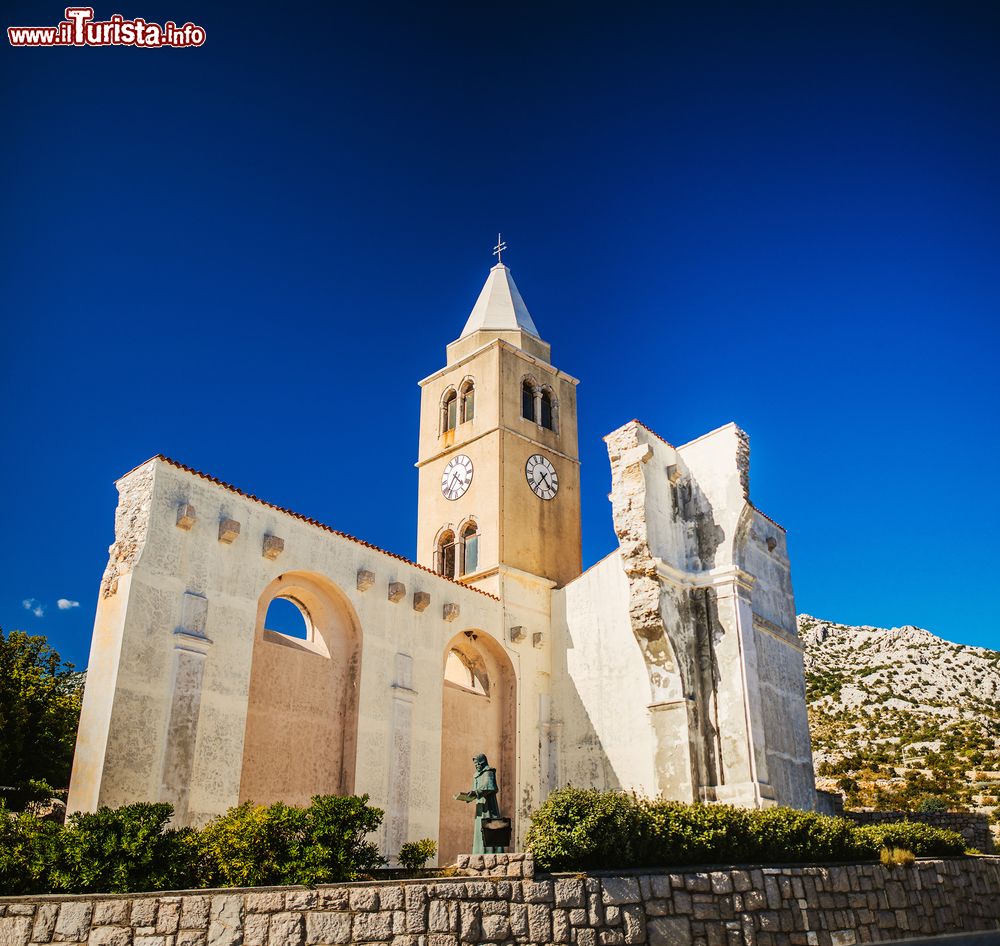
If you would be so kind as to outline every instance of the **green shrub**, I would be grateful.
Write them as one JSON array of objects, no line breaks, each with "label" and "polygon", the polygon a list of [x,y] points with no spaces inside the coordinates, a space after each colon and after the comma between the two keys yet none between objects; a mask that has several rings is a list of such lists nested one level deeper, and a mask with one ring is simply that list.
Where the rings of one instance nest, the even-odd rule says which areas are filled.
[{"label": "green shrub", "polygon": [[639,802],[640,806],[645,809],[650,826],[647,846],[642,852],[642,866],[649,866],[723,862],[745,860],[750,854],[749,844],[751,835],[749,811],[724,805],[688,805],[660,800]]},{"label": "green shrub", "polygon": [[543,870],[584,870],[703,864],[817,862],[878,859],[883,848],[901,848],[920,856],[955,856],[964,853],[964,841],[957,833],[910,822],[860,826],[847,819],[784,808],[750,810],[721,805],[690,804],[640,799],[618,792],[589,791],[569,788],[554,792],[534,814],[526,844]]},{"label": "green shrub", "polygon": [[43,821],[29,815],[11,813],[0,804],[0,896],[6,896],[46,892],[48,888],[48,874],[58,852],[58,841],[62,828],[53,822]]},{"label": "green shrub", "polygon": [[326,883],[350,880],[360,873],[374,869],[383,863],[376,846],[365,840],[366,835],[380,826],[383,812],[369,805],[366,796],[315,796],[309,808],[292,807],[279,802],[268,807],[244,803],[211,822],[199,833],[199,845],[202,856],[202,885],[234,887]]},{"label": "green shrub", "polygon": [[927,795],[919,803],[916,810],[922,813],[940,813],[949,811],[949,806],[946,800],[940,796],[932,795]]},{"label": "green shrub", "polygon": [[854,829],[859,845],[859,857],[878,858],[881,849],[895,847],[909,850],[919,857],[942,857],[962,855],[966,847],[964,839],[956,832],[916,822],[902,821],[859,826]]},{"label": "green shrub", "polygon": [[750,858],[763,862],[795,862],[848,860],[857,856],[856,825],[847,819],[782,807],[767,809],[750,811],[748,815],[753,834]]},{"label": "green shrub", "polygon": [[417,841],[404,843],[401,847],[398,856],[398,861],[403,868],[416,871],[422,869],[430,859],[437,854],[437,843],[431,839],[422,839]]},{"label": "green shrub", "polygon": [[308,809],[278,804],[267,807],[244,804],[209,823],[202,831],[169,828],[172,812],[170,804],[136,804],[72,815],[65,827],[24,814],[13,814],[0,807],[0,895],[58,892],[135,892],[215,886],[247,886],[281,884],[310,884],[348,880],[384,864],[376,848],[365,837],[380,826],[383,812],[369,805],[367,797],[316,796]]},{"label": "green shrub", "polygon": [[632,796],[619,792],[565,788],[550,794],[545,803],[534,813],[526,844],[540,866],[546,870],[576,870],[599,869],[613,865],[641,865],[645,863],[651,829],[648,810]]},{"label": "green shrub", "polygon": [[114,893],[186,888],[197,883],[197,856],[196,833],[190,829],[172,829],[167,826],[173,814],[172,806],[165,803],[138,803],[113,809],[103,807],[92,813],[78,813],[71,815],[64,829],[58,833],[58,853],[48,875],[49,888],[53,891]]}]

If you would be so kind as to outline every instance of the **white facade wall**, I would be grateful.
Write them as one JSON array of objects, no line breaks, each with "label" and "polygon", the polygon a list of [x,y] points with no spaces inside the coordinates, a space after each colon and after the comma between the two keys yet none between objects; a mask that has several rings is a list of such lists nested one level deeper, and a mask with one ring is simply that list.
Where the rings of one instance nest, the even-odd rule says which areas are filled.
[{"label": "white facade wall", "polygon": [[[438,836],[443,670],[449,640],[465,630],[490,636],[510,659],[517,685],[519,726],[537,730],[539,709],[533,682],[547,653],[529,639],[515,645],[504,631],[511,624],[538,626],[534,612],[523,618],[491,596],[437,576],[416,565],[275,508],[158,457],[119,480],[120,500],[116,537],[99,604],[69,805],[73,811],[142,800],[172,801],[183,823],[200,823],[238,803],[255,629],[262,592],[281,574],[301,573],[328,581],[344,595],[361,635],[356,775],[353,789],[387,811],[387,824],[404,820],[406,839]],[[504,801],[511,805],[529,783],[537,798],[537,751],[518,760],[518,772],[503,774],[514,789]],[[409,734],[402,738],[392,732],[394,700],[405,689],[406,712]],[[283,539],[284,549],[273,562],[261,553],[266,535]],[[229,545],[218,540],[221,520],[239,522],[239,536]],[[196,521],[188,531],[177,526],[178,510],[193,506]],[[405,597],[393,603],[387,593],[392,581],[405,585]],[[373,572],[375,582],[364,591],[358,589],[358,573]],[[430,605],[417,612],[414,594],[429,593]],[[399,767],[408,770],[407,785],[398,785]],[[447,620],[445,606],[458,606],[458,616]],[[193,725],[184,725],[183,715],[194,713]],[[275,759],[276,767],[296,761]],[[187,771],[170,771],[180,763]]]},{"label": "white facade wall", "polygon": [[612,553],[568,585],[553,592],[553,694],[560,730],[561,762],[559,784],[645,792],[655,783],[655,741],[649,715],[649,682],[643,659],[634,637],[628,611],[628,581],[618,552]]}]

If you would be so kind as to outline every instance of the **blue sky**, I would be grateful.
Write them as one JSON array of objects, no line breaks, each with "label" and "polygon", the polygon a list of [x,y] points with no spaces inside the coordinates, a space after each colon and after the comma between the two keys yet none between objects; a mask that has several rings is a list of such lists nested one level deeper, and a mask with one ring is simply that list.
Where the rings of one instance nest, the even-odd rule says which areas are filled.
[{"label": "blue sky", "polygon": [[[1000,6],[985,3],[395,4],[250,5],[131,1],[95,11],[204,25],[208,39],[202,49],[0,49],[0,103],[3,119],[0,285],[3,293],[0,626],[46,633],[66,656],[85,665],[100,575],[113,537],[114,478],[159,452],[404,555],[414,556],[418,380],[441,366],[485,279],[498,229],[511,246],[505,258],[558,366],[579,378],[585,564],[613,548],[604,434],[635,416],[677,444],[734,419],[751,434],[752,500],[788,528],[798,610],[849,623],[918,624],[952,640],[1000,648],[994,576],[1000,571],[996,370],[1000,284]],[[10,3],[3,24],[54,25],[61,5]]]}]

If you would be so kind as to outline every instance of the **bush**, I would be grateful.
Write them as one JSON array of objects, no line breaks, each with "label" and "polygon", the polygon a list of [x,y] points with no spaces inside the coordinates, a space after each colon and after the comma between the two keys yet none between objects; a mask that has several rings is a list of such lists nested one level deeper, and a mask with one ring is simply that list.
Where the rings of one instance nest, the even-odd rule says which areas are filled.
[{"label": "bush", "polygon": [[780,807],[749,812],[753,833],[753,859],[765,862],[796,862],[850,860],[858,855],[855,835],[856,825],[847,819],[787,808]]},{"label": "bush", "polygon": [[138,803],[113,809],[104,807],[92,813],[71,814],[66,826],[58,835],[58,853],[48,875],[48,888],[55,891],[113,893],[187,888],[197,883],[197,856],[196,833],[190,829],[171,829],[167,826],[173,814],[172,806],[165,803]]},{"label": "bush", "polygon": [[324,883],[348,880],[384,864],[375,845],[365,841],[366,835],[380,826],[383,812],[367,804],[368,797],[315,796],[307,809],[278,804],[267,807],[244,803],[211,822],[203,830],[169,828],[173,812],[170,804],[136,804],[72,815],[65,827],[24,814],[12,814],[0,805],[0,895],[57,892],[93,892],[120,893],[216,886],[247,886]]},{"label": "bush", "polygon": [[546,870],[575,870],[598,869],[613,865],[645,865],[652,826],[648,810],[632,796],[617,792],[565,788],[550,794],[545,803],[534,813],[526,844],[540,866]]},{"label": "bush", "polygon": [[946,800],[939,796],[929,795],[923,798],[919,803],[916,810],[921,813],[942,813],[949,811],[949,806]]},{"label": "bush", "polygon": [[745,860],[751,853],[751,812],[729,806],[717,805],[687,805],[675,802],[657,801],[641,801],[639,805],[645,808],[650,825],[649,843],[642,853],[642,866],[687,864]]},{"label": "bush", "polygon": [[956,832],[916,822],[902,821],[888,823],[858,826],[854,829],[859,848],[859,856],[876,858],[882,848],[895,847],[908,849],[918,857],[945,856],[956,856],[964,853],[966,845],[961,835]]},{"label": "bush", "polygon": [[721,805],[688,804],[638,798],[618,792],[601,792],[568,788],[553,793],[534,814],[526,844],[543,870],[580,870],[667,866],[688,864],[824,862],[879,858],[882,848],[903,848],[921,856],[952,856],[964,853],[964,842],[958,833],[908,822],[860,826],[849,820],[786,808],[750,810]]},{"label": "bush", "polygon": [[63,828],[53,822],[43,821],[29,815],[10,813],[0,803],[0,895],[17,895],[41,892],[48,889],[48,875],[58,853],[58,838]]},{"label": "bush", "polygon": [[405,843],[401,846],[398,856],[399,863],[403,868],[414,871],[422,869],[430,859],[437,854],[437,843],[431,839],[422,839],[418,841]]},{"label": "bush", "polygon": [[365,835],[381,826],[383,812],[369,805],[366,796],[315,796],[309,809],[277,803],[267,807],[244,803],[211,822],[199,833],[203,885],[235,887],[327,883],[354,879],[359,873],[372,870],[383,863],[376,846],[365,841]]}]

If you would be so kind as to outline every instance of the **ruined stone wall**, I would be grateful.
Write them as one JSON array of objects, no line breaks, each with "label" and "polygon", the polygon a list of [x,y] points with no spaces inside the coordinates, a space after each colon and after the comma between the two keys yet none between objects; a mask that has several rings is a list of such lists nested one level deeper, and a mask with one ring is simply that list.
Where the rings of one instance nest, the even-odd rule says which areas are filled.
[{"label": "ruined stone wall", "polygon": [[[567,656],[566,673],[590,720],[600,719],[603,705],[613,700],[627,707],[628,717],[640,717],[643,699],[650,724],[641,718],[635,732],[651,731],[653,768],[615,766],[616,784],[683,801],[720,801],[755,807],[779,803],[809,810],[816,805],[806,706],[801,644],[798,639],[784,531],[748,503],[748,437],[732,423],[676,449],[636,420],[606,436],[611,467],[613,519],[619,543],[618,555],[595,566],[601,576],[586,574],[565,587],[566,640],[592,650],[596,614],[601,616],[600,634],[614,635],[619,647],[602,661],[602,671],[619,678],[632,673],[632,656],[637,650],[646,672],[646,687],[638,680],[627,690],[590,678],[574,656]],[[618,568],[625,574],[627,599],[597,593],[597,578]],[[612,607],[625,611],[634,644],[608,613]],[[565,739],[566,760],[587,747]],[[604,761],[598,752],[592,764]]]},{"label": "ruined stone wall", "polygon": [[906,821],[915,822],[958,832],[964,838],[968,845],[984,853],[990,854],[994,853],[994,843],[987,816],[982,814],[955,812],[897,812],[875,811],[843,811],[843,815],[860,824],[879,824]]},{"label": "ruined stone wall", "polygon": [[825,867],[752,868],[612,874],[536,876],[526,855],[488,855],[466,861],[465,876],[425,880],[206,892],[167,895],[0,898],[0,946],[79,944],[108,946],[328,946],[360,943],[399,946],[459,946],[463,944],[542,944],[692,946],[838,946],[892,939],[905,935],[1000,929],[1000,860],[989,858],[921,861],[911,867],[890,870],[874,864]]}]

